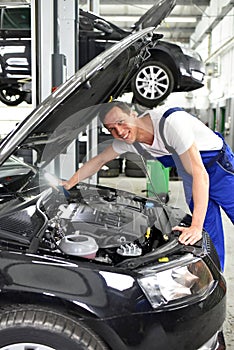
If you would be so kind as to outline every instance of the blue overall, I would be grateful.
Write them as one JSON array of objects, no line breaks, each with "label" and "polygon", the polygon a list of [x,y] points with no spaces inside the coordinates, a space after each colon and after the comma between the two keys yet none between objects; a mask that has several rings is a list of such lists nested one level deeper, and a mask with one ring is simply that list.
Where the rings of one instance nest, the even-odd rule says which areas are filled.
[{"label": "blue overall", "polygon": [[[233,192],[234,188],[234,154],[223,138],[223,146],[221,151],[201,151],[200,153],[205,167],[209,176],[210,183],[209,192],[209,198],[208,207],[204,223],[204,227],[209,234],[218,253],[222,270],[224,269],[225,255],[224,234],[221,216],[220,207],[222,208],[233,223],[234,223],[234,196]],[[183,109],[175,107],[168,110],[163,114],[161,126],[159,126],[161,136],[164,142],[166,147],[171,154],[167,156],[157,157],[157,159],[166,167],[176,166],[179,176],[182,178],[186,201],[192,213],[193,211],[192,186],[192,176],[185,171],[178,155],[167,144],[163,134],[163,127],[165,119],[172,113]]]}]

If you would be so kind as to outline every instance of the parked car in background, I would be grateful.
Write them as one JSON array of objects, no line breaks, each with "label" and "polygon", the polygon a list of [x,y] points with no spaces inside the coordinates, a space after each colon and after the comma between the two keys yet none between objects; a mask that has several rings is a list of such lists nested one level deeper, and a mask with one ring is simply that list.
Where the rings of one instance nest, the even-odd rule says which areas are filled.
[{"label": "parked car in background", "polygon": [[0,8],[0,101],[9,106],[15,106],[24,101],[31,103],[31,23],[30,10],[29,6],[8,7],[4,6]]},{"label": "parked car in background", "polygon": [[[167,97],[171,92],[182,91],[189,91],[197,89],[203,86],[203,81],[205,73],[204,65],[198,53],[181,45],[160,40],[155,47],[146,52],[146,58],[143,63],[138,69],[135,75],[126,87],[126,91],[133,91],[133,101],[145,107],[153,107],[157,105]],[[147,11],[135,24],[130,30],[124,30],[101,17],[80,8],[79,13],[79,64],[80,68],[95,57],[100,53],[130,34],[137,31],[141,28],[145,28],[151,26],[157,27],[161,22],[171,11],[175,4],[175,0],[169,2],[169,6],[166,10],[161,6],[162,2],[157,0],[154,6]],[[8,28],[4,33],[9,36],[12,31],[12,26],[14,26],[13,31],[19,37],[30,36],[30,7],[25,7],[2,9],[1,18],[10,18],[12,21],[5,21],[4,26]],[[22,102],[23,98],[28,98],[28,95],[21,91],[27,90],[27,85],[17,82],[22,85],[12,84],[13,89],[10,89],[11,85],[9,81],[5,80],[8,83],[4,87],[2,94],[0,89],[0,98],[5,104],[13,105]],[[30,47],[27,46],[23,54],[25,61],[31,64]],[[3,60],[5,60],[5,72],[8,68],[10,54],[6,58],[3,54]],[[3,72],[0,86],[8,76]],[[31,66],[25,74],[26,80],[31,73]],[[19,22],[20,15],[24,20]],[[17,56],[17,50],[12,56]],[[26,42],[30,45],[30,39]],[[21,62],[22,66],[26,63]]]},{"label": "parked car in background", "polygon": [[[146,53],[146,58],[143,63],[138,69],[134,77],[126,88],[127,91],[132,91],[134,96],[132,101],[150,108],[156,106],[165,99],[171,92],[186,91],[191,91],[202,87],[205,74],[204,64],[199,54],[195,51],[178,44],[168,42],[160,39],[155,46]],[[156,27],[161,23],[162,19],[166,17],[170,12],[175,4],[175,1],[171,1],[170,11],[164,14],[160,8],[161,2],[158,0],[153,7],[148,10],[135,24],[129,31],[124,30],[101,17],[89,12],[80,9],[80,51],[82,54],[80,57],[80,65],[82,66],[102,51],[109,47],[115,42],[134,32],[152,25]],[[156,32],[160,32],[160,27]]]},{"label": "parked car in background", "polygon": [[[66,158],[70,149],[110,97],[117,99],[142,62],[145,53],[154,43],[155,38],[151,27],[130,35],[99,55],[86,65],[45,100],[8,135],[0,142],[0,167],[4,165],[13,154],[22,150],[32,150],[35,173],[31,172],[29,177],[22,174],[21,188],[8,190],[7,202],[1,194],[5,187],[5,182],[0,186],[0,350],[31,349],[65,350],[90,349],[106,350],[155,349],[216,350],[218,345],[218,335],[225,318],[226,289],[225,280],[220,270],[217,255],[205,230],[202,239],[193,246],[184,246],[177,241],[179,233],[172,230],[175,225],[190,225],[191,217],[179,208],[169,207],[159,201],[116,189],[82,182],[66,193],[59,185],[58,179],[67,167]],[[168,1],[164,1],[163,6],[168,7]]]}]

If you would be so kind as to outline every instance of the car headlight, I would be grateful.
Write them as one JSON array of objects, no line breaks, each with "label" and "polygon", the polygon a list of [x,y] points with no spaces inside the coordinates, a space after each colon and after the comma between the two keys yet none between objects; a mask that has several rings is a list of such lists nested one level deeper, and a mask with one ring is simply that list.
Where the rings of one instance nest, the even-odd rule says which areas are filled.
[{"label": "car headlight", "polygon": [[202,72],[197,71],[193,70],[192,71],[192,77],[197,80],[202,82],[204,77],[204,73]]},{"label": "car headlight", "polygon": [[212,288],[214,281],[213,277],[209,269],[202,259],[198,258],[185,262],[183,258],[176,262],[176,266],[170,266],[173,264],[169,263],[164,265],[164,269],[158,272],[154,269],[141,270],[143,276],[138,279],[138,282],[150,303],[155,308],[165,305],[172,302],[185,301],[184,299],[201,297],[205,295]]},{"label": "car headlight", "polygon": [[197,52],[190,48],[181,46],[181,51],[182,49],[183,54],[194,58],[198,60],[198,61],[202,61],[201,57]]}]

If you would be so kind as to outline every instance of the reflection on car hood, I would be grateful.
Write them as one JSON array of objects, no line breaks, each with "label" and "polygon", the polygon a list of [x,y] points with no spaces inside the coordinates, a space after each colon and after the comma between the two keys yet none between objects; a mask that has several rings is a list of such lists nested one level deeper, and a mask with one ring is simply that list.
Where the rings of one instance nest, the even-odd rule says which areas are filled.
[{"label": "reflection on car hood", "polygon": [[132,29],[137,30],[153,26],[156,27],[162,22],[162,20],[166,18],[172,10],[176,4],[176,0],[159,0],[157,1],[156,1],[153,7],[151,7],[134,25]]},{"label": "reflection on car hood", "polygon": [[[142,62],[145,50],[154,45],[153,34],[154,28],[148,28],[128,36],[108,49],[91,61],[61,86],[43,102],[26,118],[4,139],[0,145],[0,165],[22,144],[33,146],[47,141],[48,134],[52,134],[67,119],[88,107],[107,102],[112,98],[117,98]],[[76,116],[74,122],[77,130],[84,131],[86,127],[97,114],[97,109],[93,107],[86,113]],[[54,158],[71,140],[69,133],[65,132],[60,137],[60,141],[48,156],[47,162]]]}]

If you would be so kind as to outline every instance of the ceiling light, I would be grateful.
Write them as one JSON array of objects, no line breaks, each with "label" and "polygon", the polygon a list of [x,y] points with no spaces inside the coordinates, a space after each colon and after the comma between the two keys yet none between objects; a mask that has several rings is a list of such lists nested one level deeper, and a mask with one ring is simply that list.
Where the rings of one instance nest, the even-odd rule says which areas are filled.
[{"label": "ceiling light", "polygon": [[169,23],[177,22],[177,23],[181,22],[186,23],[196,23],[197,21],[196,17],[190,17],[178,16],[174,17],[173,16],[169,17],[165,19],[164,18],[164,22]]},{"label": "ceiling light", "polygon": [[105,16],[105,19],[110,22],[134,22],[138,21],[139,17],[140,16]]},{"label": "ceiling light", "polygon": [[[134,16],[128,15],[124,16],[124,15],[119,16],[114,15],[110,16],[104,16],[105,19],[110,22],[132,22],[134,23],[138,21],[140,17],[138,16]],[[183,16],[178,16],[174,17],[172,16],[165,19],[164,20],[165,23],[196,23],[197,21],[196,17],[192,16],[187,17]]]}]

